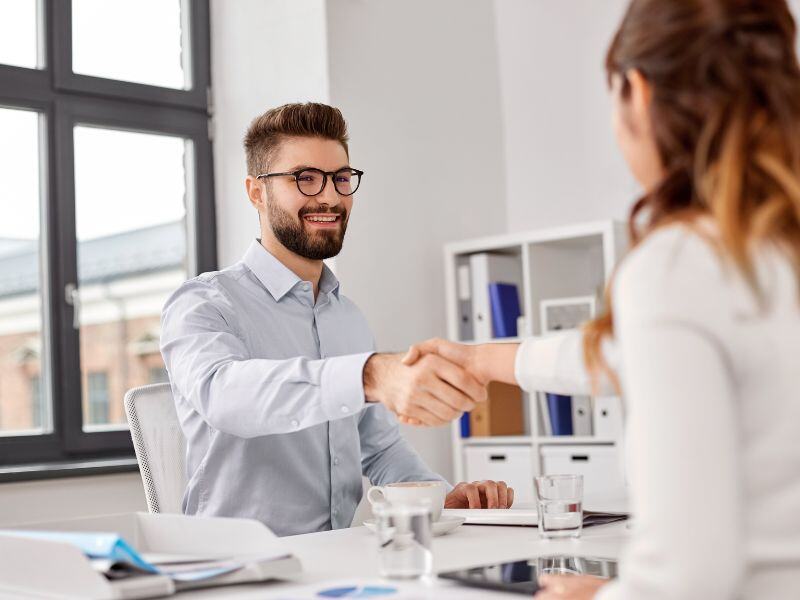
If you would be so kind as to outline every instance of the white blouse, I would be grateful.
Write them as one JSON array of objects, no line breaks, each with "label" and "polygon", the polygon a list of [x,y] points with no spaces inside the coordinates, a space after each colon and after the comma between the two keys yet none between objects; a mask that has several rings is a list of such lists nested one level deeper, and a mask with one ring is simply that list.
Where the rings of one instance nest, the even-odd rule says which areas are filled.
[{"label": "white blouse", "polygon": [[[656,231],[621,264],[613,289],[615,341],[603,350],[620,378],[627,409],[626,442],[634,528],[620,565],[620,578],[604,587],[596,600],[725,600],[740,599],[787,600],[800,598],[800,305],[799,284],[787,258],[773,250],[762,250],[756,260],[757,274],[766,304],[762,310],[738,271],[722,259],[709,242],[679,224]],[[516,376],[523,389],[578,394],[590,391],[578,333],[567,333],[559,336],[526,340],[517,354]],[[611,391],[606,381],[601,392]]]}]

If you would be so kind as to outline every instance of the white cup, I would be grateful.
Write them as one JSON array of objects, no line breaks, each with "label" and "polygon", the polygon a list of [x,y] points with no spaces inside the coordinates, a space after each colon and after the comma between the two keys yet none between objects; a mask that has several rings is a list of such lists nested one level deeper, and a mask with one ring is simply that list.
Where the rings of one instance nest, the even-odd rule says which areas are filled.
[{"label": "white cup", "polygon": [[393,483],[383,486],[372,486],[367,493],[367,498],[371,505],[384,502],[399,506],[416,504],[424,502],[429,504],[433,521],[439,521],[444,504],[446,493],[446,489],[443,483],[438,481],[425,481],[421,482],[401,482]]}]

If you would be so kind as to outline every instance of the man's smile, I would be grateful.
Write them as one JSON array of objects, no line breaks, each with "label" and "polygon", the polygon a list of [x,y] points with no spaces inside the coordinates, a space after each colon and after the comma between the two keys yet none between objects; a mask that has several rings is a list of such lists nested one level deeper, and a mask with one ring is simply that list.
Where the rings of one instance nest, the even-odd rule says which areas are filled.
[{"label": "man's smile", "polygon": [[325,229],[334,229],[339,227],[341,222],[341,214],[323,213],[316,213],[318,214],[311,213],[303,216],[304,221],[309,224],[312,228]]}]

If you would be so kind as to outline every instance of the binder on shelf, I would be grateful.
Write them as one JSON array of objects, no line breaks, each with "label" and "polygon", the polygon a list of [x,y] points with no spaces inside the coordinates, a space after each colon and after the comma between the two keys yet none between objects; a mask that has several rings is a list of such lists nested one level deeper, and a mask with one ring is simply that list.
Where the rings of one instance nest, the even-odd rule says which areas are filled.
[{"label": "binder on shelf", "polygon": [[472,296],[470,270],[469,262],[465,259],[460,259],[457,268],[457,290],[458,312],[458,335],[460,341],[468,341],[472,340],[474,336],[472,306]]},{"label": "binder on shelf", "polygon": [[525,434],[524,411],[521,389],[517,386],[498,382],[491,382],[488,387],[488,398],[486,402],[480,403],[469,413],[470,419],[470,430],[472,436],[521,435]]},{"label": "binder on shelf", "polygon": [[592,436],[592,405],[590,396],[572,396],[572,413],[573,435],[578,436]]},{"label": "binder on shelf", "polygon": [[598,437],[610,439],[617,439],[622,435],[623,423],[623,412],[621,398],[614,396],[606,397],[594,397],[594,434]]},{"label": "binder on shelf", "polygon": [[568,396],[558,394],[546,393],[548,407],[553,436],[566,436],[573,435],[572,410],[572,398]]},{"label": "binder on shelf", "polygon": [[517,286],[512,284],[494,282],[489,284],[489,292],[492,321],[493,337],[498,338],[517,337],[517,321],[521,314],[519,298]]},{"label": "binder on shelf", "polygon": [[469,269],[471,285],[472,322],[474,341],[486,341],[492,339],[493,335],[491,306],[489,292],[489,283],[519,283],[521,276],[521,266],[517,257],[507,255],[485,252],[469,255]]},{"label": "binder on shelf", "polygon": [[460,418],[460,432],[461,438],[469,438],[471,434],[470,417],[470,412],[465,412]]},{"label": "binder on shelf", "polygon": [[546,394],[537,391],[537,399],[539,403],[540,415],[542,425],[542,429],[540,435],[551,437],[553,434]]}]

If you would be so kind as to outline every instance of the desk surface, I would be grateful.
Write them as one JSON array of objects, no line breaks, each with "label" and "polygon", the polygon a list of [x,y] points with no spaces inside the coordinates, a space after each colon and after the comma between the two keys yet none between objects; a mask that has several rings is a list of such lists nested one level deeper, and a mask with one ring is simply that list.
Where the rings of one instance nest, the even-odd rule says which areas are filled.
[{"label": "desk surface", "polygon": [[[628,531],[624,522],[584,529],[580,540],[541,540],[537,528],[464,525],[448,535],[434,538],[434,571],[441,572],[496,562],[527,559],[550,554],[572,554],[613,558],[618,557]],[[378,580],[377,552],[373,535],[364,526],[348,529],[283,538],[287,546],[302,562],[304,572],[294,577],[292,582],[269,582],[183,592],[171,597],[176,600],[221,598],[262,600],[276,594],[290,595],[299,585],[341,581],[348,578]],[[510,594],[476,591],[476,598],[514,598]],[[432,589],[428,591],[431,598],[436,598],[436,591]],[[462,597],[474,596],[463,591]],[[423,599],[429,595],[422,592]],[[437,585],[451,585],[443,582]],[[420,586],[421,592],[427,588]]]}]

